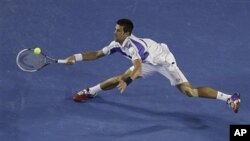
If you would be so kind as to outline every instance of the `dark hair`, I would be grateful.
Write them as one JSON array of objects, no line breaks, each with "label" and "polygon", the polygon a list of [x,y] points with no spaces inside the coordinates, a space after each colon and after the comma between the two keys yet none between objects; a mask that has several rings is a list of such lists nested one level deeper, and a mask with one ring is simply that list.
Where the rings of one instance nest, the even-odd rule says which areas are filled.
[{"label": "dark hair", "polygon": [[119,19],[117,22],[117,24],[124,27],[124,32],[129,32],[129,35],[131,35],[133,28],[134,27],[132,21],[128,19]]}]

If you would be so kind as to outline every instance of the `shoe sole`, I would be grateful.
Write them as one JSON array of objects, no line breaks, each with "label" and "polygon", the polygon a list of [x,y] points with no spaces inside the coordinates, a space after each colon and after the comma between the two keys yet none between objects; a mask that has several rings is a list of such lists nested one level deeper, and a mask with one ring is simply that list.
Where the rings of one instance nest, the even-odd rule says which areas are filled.
[{"label": "shoe sole", "polygon": [[238,112],[240,105],[240,100],[236,100],[238,101],[235,103],[235,105],[233,109],[235,113],[239,113]]}]

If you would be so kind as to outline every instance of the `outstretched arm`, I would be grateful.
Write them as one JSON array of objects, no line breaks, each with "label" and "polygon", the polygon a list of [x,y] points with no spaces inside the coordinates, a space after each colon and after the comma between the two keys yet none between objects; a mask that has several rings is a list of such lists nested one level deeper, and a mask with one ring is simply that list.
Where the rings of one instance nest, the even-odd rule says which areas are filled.
[{"label": "outstretched arm", "polygon": [[88,52],[84,52],[77,54],[75,54],[66,58],[67,62],[66,64],[73,64],[77,62],[75,61],[82,61],[95,60],[104,56],[105,56],[105,55],[102,50],[97,50],[99,51]]},{"label": "outstretched arm", "polygon": [[105,55],[102,50],[97,50],[99,51],[91,52],[85,52],[81,53],[81,54],[83,58],[83,60],[95,60],[104,56],[105,56]]}]

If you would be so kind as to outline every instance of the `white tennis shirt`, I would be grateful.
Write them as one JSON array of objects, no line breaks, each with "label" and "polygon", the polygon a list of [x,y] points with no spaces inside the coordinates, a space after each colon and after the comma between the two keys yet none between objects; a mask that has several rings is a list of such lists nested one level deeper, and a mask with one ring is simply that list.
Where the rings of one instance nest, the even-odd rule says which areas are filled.
[{"label": "white tennis shirt", "polygon": [[167,45],[163,43],[158,43],[152,40],[153,39],[143,38],[139,38],[133,35],[131,35],[125,39],[122,45],[119,43],[115,41],[113,41],[107,46],[102,49],[102,50],[105,55],[109,55],[117,52],[121,53],[121,54],[132,61],[136,59],[141,59],[143,63],[148,63],[153,65],[157,65],[161,64],[165,62],[167,58],[166,59],[167,56],[170,52]]}]

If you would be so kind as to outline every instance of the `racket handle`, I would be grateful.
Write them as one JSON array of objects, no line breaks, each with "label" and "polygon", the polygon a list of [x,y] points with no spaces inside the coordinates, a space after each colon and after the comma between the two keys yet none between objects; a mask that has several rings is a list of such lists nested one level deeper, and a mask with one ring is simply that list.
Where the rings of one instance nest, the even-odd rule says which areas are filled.
[{"label": "racket handle", "polygon": [[67,62],[67,60],[62,59],[64,60],[60,59],[56,61],[58,62],[56,63],[66,64]]}]

